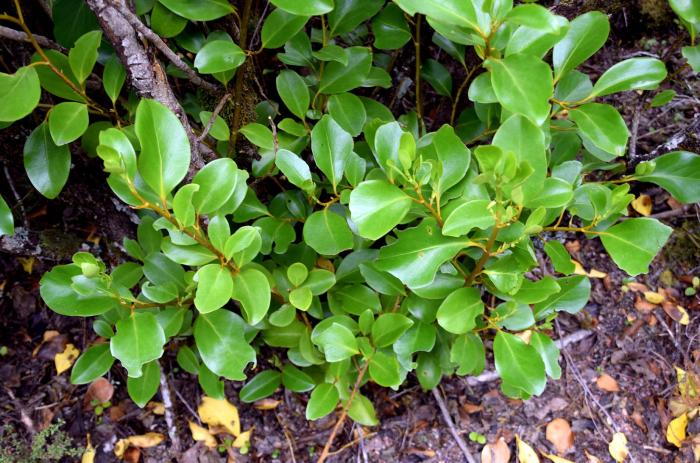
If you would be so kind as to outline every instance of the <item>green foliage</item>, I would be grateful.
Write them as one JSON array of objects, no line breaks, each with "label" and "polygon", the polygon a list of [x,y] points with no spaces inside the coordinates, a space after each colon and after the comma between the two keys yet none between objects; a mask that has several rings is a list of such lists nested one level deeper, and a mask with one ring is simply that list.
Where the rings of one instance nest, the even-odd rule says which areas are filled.
[{"label": "green foliage", "polygon": [[75,445],[70,436],[61,429],[64,423],[60,420],[33,435],[30,442],[25,442],[26,438],[22,436],[10,425],[4,425],[0,430],[0,463],[37,463],[58,461],[64,458],[77,459],[82,455],[83,449]]},{"label": "green foliage", "polygon": [[[127,391],[138,405],[146,404],[159,388],[159,359],[167,346],[177,348],[177,365],[196,376],[206,395],[223,397],[223,379],[246,382],[239,396],[248,403],[272,395],[280,385],[295,392],[311,392],[305,416],[317,420],[341,405],[356,422],[373,426],[377,421],[372,404],[359,390],[367,381],[398,389],[412,373],[426,390],[435,387],[444,375],[478,375],[485,367],[490,344],[504,393],[519,399],[541,394],[548,378],[559,379],[558,350],[548,333],[558,312],[576,313],[584,308],[592,291],[588,276],[578,275],[565,247],[549,232],[569,232],[600,241],[617,265],[632,276],[644,272],[669,237],[672,229],[651,218],[622,219],[632,201],[631,181],[656,183],[684,203],[700,200],[700,156],[678,151],[638,165],[634,173],[620,177],[630,132],[617,109],[596,99],[622,91],[655,90],[666,77],[665,65],[657,59],[633,58],[614,65],[595,81],[577,69],[606,43],[610,26],[605,15],[594,11],[569,21],[536,4],[513,5],[509,1],[382,0],[274,0],[260,30],[261,50],[246,50],[211,22],[235,12],[227,1],[162,0],[137,11],[198,72],[227,85],[239,68],[264,48],[277,50],[280,66],[268,70],[277,93],[258,107],[257,119],[239,128],[222,112],[215,116],[194,93],[182,96],[183,106],[197,132],[215,117],[205,141],[218,158],[194,170],[190,138],[178,117],[157,100],[139,99],[125,87],[125,69],[107,47],[104,55],[93,18],[75,5],[77,36],[61,33],[68,55],[49,49],[12,74],[0,74],[0,122],[12,123],[36,111],[42,88],[59,100],[25,142],[25,166],[32,184],[47,198],[55,198],[66,183],[71,165],[70,144],[79,140],[89,155],[102,159],[111,190],[140,213],[136,239],[123,242],[131,261],[112,269],[88,254],[78,252],[71,263],[56,266],[41,278],[41,296],[53,311],[68,316],[97,317],[93,329],[107,341],[88,348],[74,365],[70,381],[82,385],[108,372],[116,359],[128,372]],[[425,119],[419,92],[416,111],[396,115],[384,104],[367,97],[376,89],[392,86],[390,52],[417,38],[417,28],[446,54],[419,59],[415,75],[454,106],[449,125]],[[234,150],[238,132],[258,151],[251,164]],[[280,350],[268,369],[251,373],[266,345]],[[12,209],[0,198],[0,233],[13,233]],[[85,82],[101,65],[105,95],[94,95]],[[537,253],[542,243],[555,274],[539,277]],[[674,8],[687,22],[696,20],[691,2],[676,2]],[[452,82],[460,65],[469,76],[462,83]],[[61,0],[54,3],[55,15],[71,1]],[[280,188],[259,189],[271,177]],[[172,79],[183,77],[181,70],[169,69]]]}]

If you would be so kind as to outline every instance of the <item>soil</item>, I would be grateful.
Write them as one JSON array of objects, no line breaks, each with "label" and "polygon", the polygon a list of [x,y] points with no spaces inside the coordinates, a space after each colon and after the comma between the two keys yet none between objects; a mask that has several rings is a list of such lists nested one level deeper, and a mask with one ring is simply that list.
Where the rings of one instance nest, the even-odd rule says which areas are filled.
[{"label": "soil", "polygon": [[[682,295],[700,269],[700,228],[697,205],[678,211],[678,205],[659,189],[645,184],[633,186],[633,193],[647,193],[653,200],[653,212],[665,214],[664,221],[677,230],[647,275],[633,279],[653,290],[662,288],[688,311],[690,322],[686,325],[678,324],[661,309],[638,303],[641,295],[625,286],[631,279],[612,264],[597,240],[569,234],[568,248],[587,271],[594,269],[606,274],[605,278],[592,278],[592,300],[581,314],[559,316],[556,337],[584,329],[592,335],[565,348],[561,381],[550,381],[544,394],[527,401],[515,401],[501,395],[497,381],[471,385],[463,378],[444,378],[440,388],[455,426],[475,456],[483,446],[469,440],[469,432],[479,433],[492,443],[503,437],[514,453],[516,435],[539,451],[557,453],[545,437],[545,426],[556,417],[566,420],[574,430],[574,447],[563,456],[574,462],[587,462],[587,453],[609,462],[608,444],[614,431],[625,433],[634,462],[693,462],[691,448],[678,449],[666,441],[665,430],[670,418],[669,401],[676,390],[676,366],[689,370],[700,367],[700,299]],[[0,403],[0,423],[8,424],[29,445],[32,434],[60,418],[76,446],[85,446],[87,434],[98,451],[96,463],[116,461],[112,449],[117,439],[154,430],[167,435],[165,417],[136,407],[127,397],[123,370],[115,367],[106,378],[116,387],[111,407],[100,414],[85,406],[86,386],[71,386],[67,372],[56,376],[53,357],[69,341],[82,351],[93,339],[90,321],[58,316],[46,308],[38,294],[39,279],[52,265],[69,259],[76,250],[92,251],[113,266],[124,258],[118,242],[134,233],[133,214],[111,197],[98,161],[87,157],[76,147],[69,185],[56,200],[48,202],[32,189],[22,167],[22,141],[36,120],[0,131],[0,193],[14,203],[21,199],[21,209],[15,211],[22,239],[12,253],[0,251],[0,347]],[[605,48],[586,64],[585,71],[595,76],[616,61],[634,56],[655,56],[663,58],[674,78],[663,87],[674,89],[678,95],[669,105],[648,109],[649,95],[630,92],[611,98],[636,134],[636,162],[692,123],[700,108],[698,77],[682,66],[679,48],[688,38],[659,1],[645,0],[638,2],[610,2],[612,34]],[[421,390],[412,377],[398,392],[366,385],[364,391],[375,404],[381,425],[363,429],[348,422],[334,442],[338,452],[329,462],[456,462],[465,461],[432,395]],[[227,383],[226,395],[240,410],[243,429],[253,428],[252,445],[247,455],[236,454],[232,461],[253,462],[315,461],[337,418],[333,415],[314,423],[303,418],[307,395],[278,392],[273,398],[280,403],[267,411],[237,401],[239,384]],[[198,420],[194,412],[202,394],[195,378],[178,370],[173,352],[167,352],[162,363],[171,383],[179,435],[188,462],[224,462],[226,454],[209,453],[192,441],[186,422]],[[450,104],[424,86],[427,124],[437,126],[449,118]],[[569,17],[606,2],[562,1],[556,11]],[[412,90],[395,100],[391,89],[374,96],[393,104],[396,111],[413,109]],[[142,451],[142,462],[168,462],[163,445]],[[620,389],[611,393],[596,387],[596,378],[605,373],[615,379]],[[412,61],[399,59],[392,76],[398,80],[412,75]],[[8,56],[20,60],[26,48],[1,44],[0,52],[9,66]],[[700,145],[696,133],[689,133],[680,148],[698,152]],[[41,342],[46,330],[55,330],[62,335],[47,343]],[[426,42],[427,55],[435,56],[440,52]],[[454,69],[455,82],[461,82],[460,70]]]}]

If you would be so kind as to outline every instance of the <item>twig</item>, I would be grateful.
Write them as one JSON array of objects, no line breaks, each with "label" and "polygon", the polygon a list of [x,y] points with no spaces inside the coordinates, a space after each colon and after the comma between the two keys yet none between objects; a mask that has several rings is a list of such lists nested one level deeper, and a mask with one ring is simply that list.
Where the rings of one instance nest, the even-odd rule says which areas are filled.
[{"label": "twig", "polygon": [[[579,330],[560,339],[554,342],[559,349],[563,349],[569,345],[581,341],[594,333],[592,331],[584,330]],[[491,382],[496,380],[500,377],[496,371],[487,371],[477,376],[466,378],[467,385],[476,386],[483,383]]]},{"label": "twig", "polygon": [[174,52],[166,44],[157,34],[143,24],[137,16],[129,10],[125,3],[115,2],[117,9],[131,25],[169,59],[174,66],[183,72],[192,83],[210,92],[217,92],[221,89],[216,85],[204,80],[200,77]]},{"label": "twig", "polygon": [[4,165],[3,168],[6,179],[12,193],[16,201],[17,206],[22,214],[22,219],[25,229],[29,230],[28,220],[25,209],[22,202],[22,198],[20,197],[14,185],[14,183],[6,165]]},{"label": "twig", "polygon": [[630,133],[629,148],[629,159],[636,159],[638,136],[638,131],[644,100],[642,96],[636,106],[634,112],[631,127]]},{"label": "twig", "polygon": [[343,424],[346,418],[348,410],[359,390],[361,382],[368,368],[369,362],[366,361],[358,373],[358,376],[350,395],[342,410],[341,415],[332,430],[330,435],[327,440],[322,452],[316,463],[323,463],[329,455],[330,449],[337,433]]},{"label": "twig", "polygon": [[282,427],[284,435],[288,445],[291,457],[292,463],[296,463],[295,452],[295,447],[291,436],[288,431],[287,427],[283,420],[280,417],[278,413],[274,413],[277,420]]},{"label": "twig", "polygon": [[210,118],[199,137],[197,138],[198,142],[202,142],[208,134],[213,126],[217,116],[219,115],[225,104],[231,97],[231,93],[226,93],[220,100],[211,115]]},{"label": "twig", "polygon": [[432,393],[441,411],[443,418],[464,456],[468,463],[476,463],[476,461],[469,451],[464,441],[457,431],[444,401],[439,391],[438,387],[432,388]]},{"label": "twig", "polygon": [[160,372],[160,392],[164,407],[168,434],[171,442],[171,447],[170,451],[178,461],[181,453],[181,446],[174,414],[170,388],[168,382],[167,377],[161,365]]},{"label": "twig", "polygon": [[[231,127],[232,132],[229,144],[229,150],[235,150],[239,129],[242,107],[242,93],[246,70],[249,58],[247,58],[237,71],[234,87],[234,112]],[[248,29],[252,0],[244,0],[240,25],[239,42],[243,47],[247,43]]]},{"label": "twig", "polygon": [[[31,44],[31,38],[24,32],[15,30],[4,26],[0,26],[0,37],[12,40],[29,43]],[[34,38],[38,44],[44,47],[58,50],[64,53],[68,50],[59,44],[41,35],[33,34]]]}]

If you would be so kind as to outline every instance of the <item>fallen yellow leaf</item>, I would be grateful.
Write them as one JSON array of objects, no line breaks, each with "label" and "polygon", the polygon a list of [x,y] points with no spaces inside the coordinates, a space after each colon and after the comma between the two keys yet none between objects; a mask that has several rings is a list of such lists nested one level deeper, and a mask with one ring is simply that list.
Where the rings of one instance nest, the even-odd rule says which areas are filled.
[{"label": "fallen yellow leaf", "polygon": [[96,451],[91,443],[90,435],[88,432],[87,437],[87,443],[86,448],[83,454],[81,459],[81,463],[93,463],[96,455]]},{"label": "fallen yellow leaf", "polygon": [[583,268],[582,264],[577,261],[571,258],[571,262],[575,265],[575,269],[573,273],[577,275],[587,275],[587,271]]},{"label": "fallen yellow leaf", "polygon": [[544,457],[555,463],[574,463],[572,461],[556,455],[550,454],[543,454]]},{"label": "fallen yellow leaf", "polygon": [[616,432],[613,436],[612,440],[609,444],[608,449],[610,454],[616,462],[621,463],[628,457],[629,451],[627,445],[627,439],[625,435],[620,432]]},{"label": "fallen yellow leaf", "polygon": [[198,441],[202,441],[209,448],[214,448],[217,446],[217,442],[215,438],[207,429],[200,426],[193,422],[189,421],[189,426],[193,440]]},{"label": "fallen yellow leaf", "polygon": [[254,404],[255,408],[259,410],[271,410],[276,408],[281,402],[280,400],[276,400],[271,398],[267,398],[256,401]]},{"label": "fallen yellow leaf", "polygon": [[603,373],[597,378],[596,383],[597,387],[604,391],[611,392],[619,392],[620,390],[619,386],[616,380],[607,374]]},{"label": "fallen yellow leaf", "polygon": [[518,460],[522,463],[541,463],[535,451],[526,443],[519,438],[519,436],[516,436],[516,440],[518,453],[517,452]]},{"label": "fallen yellow leaf", "polygon": [[677,376],[677,380],[679,392],[680,395],[685,398],[692,398],[696,397],[700,388],[700,380],[691,372],[690,376],[685,370],[675,366]]},{"label": "fallen yellow leaf", "polygon": [[631,202],[633,209],[643,216],[649,216],[652,211],[652,202],[651,198],[647,195],[642,194]]},{"label": "fallen yellow leaf", "polygon": [[252,433],[252,428],[244,432],[243,432],[237,436],[232,445],[232,447],[236,448],[240,448],[249,447]]},{"label": "fallen yellow leaf", "polygon": [[558,453],[563,454],[567,452],[573,445],[574,441],[574,436],[570,424],[565,420],[560,418],[556,418],[546,425],[546,438],[554,447]]},{"label": "fallen yellow leaf", "polygon": [[225,399],[216,399],[206,396],[202,398],[202,402],[198,409],[198,414],[203,422],[211,426],[222,426],[232,436],[237,437],[241,432],[239,414],[237,408]]},{"label": "fallen yellow leaf", "polygon": [[689,322],[689,316],[687,312],[683,306],[677,305],[676,308],[681,314],[681,316],[677,323],[688,326]]},{"label": "fallen yellow leaf", "polygon": [[588,276],[591,278],[605,278],[607,275],[607,273],[601,271],[594,268],[593,269],[592,268],[588,274]]},{"label": "fallen yellow leaf", "polygon": [[59,375],[70,368],[78,357],[80,352],[74,345],[69,343],[66,346],[64,351],[55,355],[54,359],[56,370]]},{"label": "fallen yellow leaf", "polygon": [[165,408],[163,403],[162,402],[158,402],[152,401],[147,404],[147,409],[149,409],[153,414],[158,415],[164,415],[165,413]]},{"label": "fallen yellow leaf", "polygon": [[602,463],[602,462],[599,458],[594,455],[590,454],[587,450],[584,450],[584,452],[587,458],[588,462],[589,463]]},{"label": "fallen yellow leaf", "polygon": [[665,300],[664,296],[656,292],[650,291],[645,291],[644,294],[645,299],[649,302],[655,304],[660,304]]},{"label": "fallen yellow leaf", "polygon": [[152,432],[150,432],[143,435],[136,435],[121,439],[115,444],[114,451],[115,455],[120,459],[123,459],[126,452],[130,447],[143,448],[148,448],[156,446],[163,442],[165,438],[163,434]]},{"label": "fallen yellow leaf", "polygon": [[666,438],[668,442],[673,444],[679,448],[682,446],[682,442],[687,438],[686,431],[688,423],[688,417],[686,413],[684,413],[678,417],[674,419],[668,424],[666,432]]},{"label": "fallen yellow leaf", "polygon": [[26,273],[31,274],[35,260],[35,258],[33,257],[23,258],[25,257],[19,257],[18,259],[23,269]]}]

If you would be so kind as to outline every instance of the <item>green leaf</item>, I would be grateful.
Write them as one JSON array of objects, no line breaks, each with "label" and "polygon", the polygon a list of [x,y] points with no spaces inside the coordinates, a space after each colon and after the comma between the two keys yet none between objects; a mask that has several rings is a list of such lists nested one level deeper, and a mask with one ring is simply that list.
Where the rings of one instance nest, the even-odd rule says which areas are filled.
[{"label": "green leaf", "polygon": [[94,30],[82,35],[75,43],[74,47],[69,52],[68,59],[72,71],[79,83],[84,83],[91,73],[98,57],[98,50],[102,36],[102,32],[98,30]]},{"label": "green leaf", "polygon": [[136,110],[135,131],[141,146],[141,151],[138,158],[138,169],[145,182],[164,200],[172,190],[186,175],[190,162],[190,146],[185,130],[175,115],[167,108],[156,100],[142,99]]},{"label": "green leaf", "polygon": [[150,16],[151,26],[154,32],[163,38],[168,38],[175,37],[183,31],[188,23],[187,19],[175,13],[163,5],[159,2],[156,2]]},{"label": "green leaf", "polygon": [[166,339],[162,328],[153,314],[149,312],[132,312],[127,318],[120,320],[116,323],[116,333],[110,340],[110,349],[113,356],[118,359],[127,370],[129,377],[139,378],[142,374],[142,366],[147,363],[160,358],[163,353],[163,349]]},{"label": "green leaf", "polygon": [[436,132],[432,139],[432,147],[441,170],[435,188],[440,195],[444,194],[446,191],[461,181],[465,175],[469,167],[471,160],[471,152],[455,133],[453,128],[449,125],[445,124]]},{"label": "green leaf", "polygon": [[486,104],[493,103],[497,103],[498,99],[493,89],[491,74],[490,72],[485,72],[480,74],[472,81],[468,90],[468,97],[470,101]]},{"label": "green leaf", "polygon": [[478,30],[482,28],[486,31],[487,24],[482,24],[484,18],[480,18],[482,15],[488,18],[479,11],[479,7],[474,2],[465,2],[458,0],[398,0],[394,2],[410,15],[418,13],[423,14],[440,23]]},{"label": "green leaf", "polygon": [[556,177],[549,177],[544,180],[542,189],[537,196],[524,203],[526,207],[533,209],[540,207],[549,208],[556,208],[566,206],[574,196],[571,183]]},{"label": "green leaf", "polygon": [[39,102],[41,94],[41,89],[39,77],[34,67],[29,67],[25,66],[20,68],[13,74],[0,73],[0,122],[12,122],[21,119],[31,113]]},{"label": "green leaf", "polygon": [[72,47],[77,39],[85,33],[91,30],[99,29],[99,24],[96,17],[85,2],[81,0],[57,0],[51,3],[52,7],[53,30],[54,36],[59,43],[68,48]]},{"label": "green leaf", "polygon": [[475,228],[487,229],[495,225],[495,218],[488,208],[491,200],[472,200],[461,204],[451,211],[447,217],[442,228],[443,235],[457,237],[465,235]]},{"label": "green leaf", "polygon": [[310,101],[309,90],[304,80],[296,72],[289,70],[283,70],[278,75],[276,79],[276,85],[279,96],[290,111],[300,119],[304,119],[309,106]]},{"label": "green leaf", "polygon": [[650,174],[639,176],[635,176],[637,180],[654,183],[662,187],[666,190],[677,200],[685,204],[700,202],[700,158],[697,154],[684,151],[677,151],[668,153],[654,159],[655,168]]},{"label": "green leaf", "polygon": [[589,299],[591,290],[590,281],[586,276],[578,275],[556,279],[561,289],[559,292],[554,294],[545,300],[535,305],[534,311],[536,320],[540,320],[557,311],[564,311],[573,314],[577,313],[585,306]]},{"label": "green leaf", "polygon": [[492,311],[492,316],[498,319],[497,324],[499,327],[503,327],[511,331],[521,331],[532,327],[535,323],[534,315],[532,310],[529,305],[517,303],[516,301],[508,301],[499,305],[496,309]]},{"label": "green leaf", "polygon": [[372,31],[374,35],[374,47],[378,49],[389,50],[401,49],[412,37],[411,32],[401,10],[394,3],[389,3],[372,21]]},{"label": "green leaf", "polygon": [[195,1],[187,0],[159,0],[165,7],[179,15],[192,21],[207,21],[214,20],[235,12],[235,8],[226,0],[199,0]]},{"label": "green leaf", "polygon": [[231,297],[241,303],[245,316],[247,322],[252,325],[259,323],[266,316],[270,303],[270,286],[266,276],[260,271],[254,268],[246,268],[233,277],[233,289],[231,293]]},{"label": "green leaf", "polygon": [[207,74],[212,74],[235,70],[245,61],[246,57],[245,52],[237,45],[230,40],[213,40],[209,42],[200,49],[195,58],[194,65],[200,73]]},{"label": "green leaf", "polygon": [[[209,134],[215,139],[219,141],[228,141],[230,137],[230,132],[228,127],[226,123],[222,117],[217,114],[211,127]],[[201,111],[199,114],[200,119],[203,126],[206,127],[211,119],[213,113],[209,111]]]},{"label": "green leaf", "polygon": [[95,345],[86,349],[80,357],[76,361],[71,370],[70,383],[78,385],[87,384],[107,373],[111,368],[114,362],[114,358],[111,353],[109,343],[105,343]]},{"label": "green leaf", "polygon": [[313,191],[315,185],[313,181],[310,169],[307,163],[301,158],[292,152],[285,149],[279,149],[276,154],[275,160],[275,164],[280,171],[286,176],[288,181],[299,188],[305,191]]},{"label": "green leaf", "polygon": [[379,316],[372,325],[371,334],[373,344],[377,347],[387,347],[391,345],[395,342],[414,324],[413,320],[402,314],[396,313],[386,313]]},{"label": "green leaf", "polygon": [[452,78],[450,72],[444,66],[434,59],[428,59],[421,66],[421,75],[433,88],[439,95],[445,96],[451,98],[452,92]]},{"label": "green leaf", "polygon": [[75,102],[63,102],[53,107],[49,113],[48,121],[49,129],[52,138],[55,145],[60,146],[65,145],[78,139],[87,129],[89,122],[89,118],[87,105]]},{"label": "green leaf", "polygon": [[675,13],[684,20],[690,23],[700,23],[700,0],[669,0],[669,4]]},{"label": "green leaf", "polygon": [[57,146],[52,140],[48,123],[44,122],[35,128],[26,140],[24,147],[24,166],[32,184],[41,194],[50,199],[54,199],[60,193],[68,178],[71,165],[71,154],[68,146]]},{"label": "green leaf", "polygon": [[266,370],[259,373],[246,383],[240,391],[239,396],[242,402],[247,403],[251,403],[264,398],[268,397],[274,393],[277,388],[281,385],[282,380],[280,372],[275,370]]},{"label": "green leaf", "polygon": [[256,351],[245,341],[245,323],[238,315],[223,309],[206,314],[200,314],[196,320],[193,332],[197,348],[205,365],[213,372],[230,380],[242,381],[246,378],[244,370],[249,363],[256,363]]},{"label": "green leaf", "polygon": [[234,161],[229,158],[221,158],[210,162],[196,174],[192,181],[193,184],[199,185],[199,189],[192,195],[192,203],[199,214],[209,214],[216,211],[226,204],[235,191],[237,182],[241,179],[236,175],[237,167]]},{"label": "green leaf", "polygon": [[634,218],[620,223],[598,234],[604,247],[616,264],[630,275],[634,276],[648,271],[648,266],[667,241],[674,229],[663,224],[657,220],[648,218]]},{"label": "green leaf", "polygon": [[555,80],[557,81],[567,73],[580,65],[600,49],[607,40],[610,28],[608,17],[603,12],[593,11],[579,16],[570,22],[570,26],[566,36],[554,46],[553,55],[553,63]]},{"label": "green leaf", "polygon": [[686,59],[688,63],[691,67],[694,72],[700,72],[700,44],[695,46],[690,46],[682,47],[682,56]]},{"label": "green leaf", "polygon": [[381,386],[388,387],[396,387],[400,385],[402,381],[400,370],[400,367],[395,354],[388,354],[380,350],[375,352],[369,361],[369,365],[368,369],[370,378],[376,383]]},{"label": "green leaf", "polygon": [[441,304],[437,312],[437,320],[439,325],[448,332],[455,334],[464,334],[474,329],[476,325],[476,317],[483,314],[484,310],[484,305],[481,299],[480,291],[475,288],[459,288],[448,295]]},{"label": "green leaf", "polygon": [[[39,77],[41,85],[46,91],[64,99],[81,102],[86,102],[85,97],[79,93],[76,92],[75,88],[81,88],[71,69],[69,64],[68,57],[55,50],[44,50],[44,53],[48,58],[52,65],[60,71],[74,86],[71,86],[62,78],[52,70],[48,64],[37,64],[34,66]],[[32,63],[44,62],[43,58],[36,54],[32,56]]]},{"label": "green leaf", "polygon": [[453,257],[461,250],[470,245],[468,240],[442,236],[434,219],[424,219],[418,226],[397,232],[397,240],[380,250],[379,258],[375,262],[377,267],[392,274],[410,288],[418,288],[431,284],[440,266]]},{"label": "green leaf", "polygon": [[509,386],[523,391],[530,395],[538,395],[543,392],[546,384],[545,367],[536,349],[519,338],[503,331],[499,331],[496,335],[493,346],[496,369],[503,382]]},{"label": "green leaf", "polygon": [[349,358],[359,353],[357,341],[351,330],[341,324],[333,322],[330,326],[323,330],[317,337],[315,342],[323,349],[325,357],[328,362],[338,362]]},{"label": "green leaf", "polygon": [[349,407],[347,412],[349,417],[359,424],[365,426],[375,426],[379,424],[379,422],[376,416],[376,412],[372,403],[366,396],[358,392],[355,396]]},{"label": "green leaf", "polygon": [[336,310],[356,315],[362,315],[367,309],[371,313],[381,311],[381,305],[378,293],[363,285],[351,285],[335,288],[329,294],[328,301],[332,312]]},{"label": "green leaf", "polygon": [[668,89],[662,91],[655,95],[649,105],[653,108],[664,106],[673,100],[677,94],[676,90]]},{"label": "green leaf", "polygon": [[5,235],[10,236],[14,234],[14,219],[10,208],[2,196],[0,194],[0,236]]},{"label": "green leaf", "polygon": [[534,281],[526,279],[523,282],[518,292],[513,296],[514,300],[523,304],[533,304],[545,300],[552,295],[558,293],[561,289],[561,288],[555,279],[549,276],[546,276],[540,280]]},{"label": "green leaf", "polygon": [[177,363],[183,370],[191,374],[196,375],[198,374],[200,367],[200,362],[197,356],[194,352],[192,348],[186,345],[181,345],[178,350],[176,358]]},{"label": "green leaf", "polygon": [[343,65],[343,66],[347,66],[348,62],[348,57],[345,51],[345,49],[337,45],[331,44],[325,46],[319,50],[312,52],[312,56],[319,60],[324,61],[334,61],[339,63]]},{"label": "green leaf", "polygon": [[[629,136],[629,132],[625,123],[618,111],[612,106],[608,104],[593,103],[589,103],[569,111],[569,116],[576,124],[581,134],[590,141],[598,148],[606,153],[611,155],[600,159],[604,161],[609,161],[616,157],[624,155]],[[597,152],[592,154],[600,156]]]},{"label": "green leaf", "polygon": [[339,399],[339,394],[334,384],[322,383],[315,387],[311,394],[306,407],[305,416],[307,420],[317,420],[331,413],[337,406]]},{"label": "green leaf", "polygon": [[[319,88],[318,92],[324,94],[334,94],[346,92],[362,85],[370,72],[372,61],[372,56],[368,49],[364,47],[354,46],[345,49],[348,59],[348,64],[344,65],[335,61],[327,63],[322,77],[319,84]],[[298,0],[290,0],[295,2]]]},{"label": "green leaf", "polygon": [[160,385],[160,367],[157,361],[151,361],[143,366],[143,374],[138,378],[130,377],[127,378],[127,389],[129,396],[139,408],[143,408],[154,396],[158,390]]},{"label": "green leaf", "polygon": [[510,23],[525,26],[534,29],[541,30],[550,33],[558,31],[560,27],[555,15],[551,13],[548,9],[540,5],[534,4],[525,4],[517,6],[508,12],[505,20]]},{"label": "green leaf", "polygon": [[217,263],[218,264],[208,264],[200,268],[196,273],[195,277],[198,282],[194,303],[200,313],[208,313],[216,310],[224,306],[231,297],[233,286],[233,282],[230,271]]},{"label": "green leaf", "polygon": [[265,48],[278,48],[284,45],[290,39],[296,35],[305,25],[309,18],[308,16],[299,16],[291,14],[281,9],[277,8],[270,13],[265,20],[262,27],[261,34],[262,46]]},{"label": "green leaf", "polygon": [[631,58],[616,64],[603,73],[603,75],[596,81],[591,96],[603,96],[619,92],[633,90],[649,90],[657,88],[660,82],[666,78],[667,72],[666,68],[663,62],[657,59],[651,58]]},{"label": "green leaf", "polygon": [[557,241],[548,241],[545,243],[544,250],[549,257],[555,270],[560,273],[567,274],[572,274],[575,270],[575,266],[567,250],[563,244]]},{"label": "green leaf", "polygon": [[477,375],[483,371],[485,363],[485,352],[482,340],[476,333],[468,333],[464,335],[459,336],[455,339],[450,351],[450,361],[458,365],[456,373],[463,376],[468,374]]},{"label": "green leaf", "polygon": [[533,332],[530,338],[530,344],[540,355],[544,363],[546,374],[553,379],[560,379],[561,375],[561,369],[559,365],[558,360],[560,353],[559,349],[553,341],[547,335],[537,332]]},{"label": "green leaf", "polygon": [[353,136],[357,136],[361,133],[367,118],[366,110],[360,98],[350,93],[342,93],[331,96],[328,100],[327,107],[329,115],[347,132]]},{"label": "green leaf", "polygon": [[553,82],[551,68],[535,55],[515,54],[500,60],[492,59],[485,62],[491,72],[492,85],[497,98],[503,107],[515,113],[524,115],[529,118],[539,126],[549,117],[550,108],[549,99],[553,93]]},{"label": "green leaf", "polygon": [[312,377],[303,371],[291,364],[286,364],[282,370],[282,383],[285,388],[297,393],[306,392],[313,389],[316,384]]},{"label": "green leaf", "polygon": [[380,10],[384,3],[384,0],[334,0],[335,6],[328,15],[329,33],[330,37],[350,32],[357,28],[361,23],[374,16]]},{"label": "green leaf", "polygon": [[272,151],[274,148],[274,142],[272,133],[270,129],[258,123],[250,123],[242,127],[239,131],[241,133],[253,144],[263,149]]},{"label": "green leaf", "polygon": [[117,100],[121,91],[126,78],[126,72],[123,66],[117,56],[115,54],[109,58],[105,64],[102,78],[103,86],[113,105]]},{"label": "green leaf", "polygon": [[44,301],[51,310],[62,315],[71,316],[90,316],[99,315],[108,311],[117,305],[116,300],[110,295],[106,295],[99,291],[93,291],[89,296],[79,293],[73,289],[73,279],[83,275],[79,265],[61,265],[55,267],[50,271],[44,274],[40,283],[40,293]]},{"label": "green leaf", "polygon": [[289,302],[296,308],[303,311],[307,311],[311,305],[313,299],[313,295],[311,291],[308,287],[301,287],[292,290],[289,295]]},{"label": "green leaf", "polygon": [[403,220],[411,206],[411,198],[397,187],[383,180],[369,180],[361,183],[351,192],[349,206],[352,220],[357,227],[361,236],[368,239],[377,240],[390,231]]},{"label": "green leaf", "polygon": [[323,210],[312,213],[306,220],[303,227],[303,234],[304,242],[318,253],[322,255],[336,255],[353,247],[353,235],[349,227],[345,218],[333,212],[328,208],[324,208]]},{"label": "green leaf", "polygon": [[324,15],[332,11],[334,7],[334,3],[333,0],[309,0],[302,2],[295,0],[271,0],[271,3],[277,7],[292,14],[304,16]]},{"label": "green leaf", "polygon": [[353,141],[351,135],[349,134],[328,115],[324,115],[318,123],[313,128],[311,134],[311,146],[314,159],[317,166],[325,175],[330,181],[334,191],[342,178],[345,166],[350,155],[353,149]]}]

